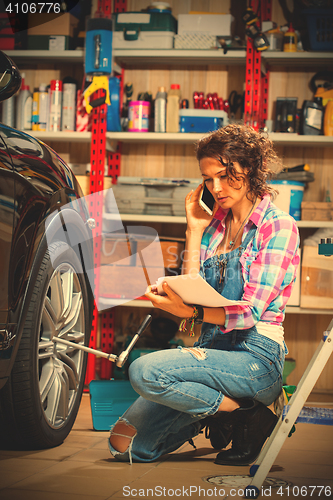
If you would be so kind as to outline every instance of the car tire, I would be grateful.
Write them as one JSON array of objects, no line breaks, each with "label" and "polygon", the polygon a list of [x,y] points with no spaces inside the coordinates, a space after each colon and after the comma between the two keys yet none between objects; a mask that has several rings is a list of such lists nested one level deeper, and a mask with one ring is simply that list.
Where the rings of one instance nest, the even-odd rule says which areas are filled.
[{"label": "car tire", "polygon": [[79,407],[83,390],[87,356],[85,352],[52,340],[55,336],[82,345],[88,345],[91,329],[89,297],[87,286],[80,261],[75,252],[68,244],[62,241],[58,241],[49,245],[39,258],[37,263],[39,271],[34,284],[22,336],[13,368],[9,380],[0,393],[1,418],[6,420],[6,429],[2,428],[5,421],[1,421],[1,434],[6,436],[6,442],[20,448],[37,449],[53,447],[62,443],[72,429]]}]

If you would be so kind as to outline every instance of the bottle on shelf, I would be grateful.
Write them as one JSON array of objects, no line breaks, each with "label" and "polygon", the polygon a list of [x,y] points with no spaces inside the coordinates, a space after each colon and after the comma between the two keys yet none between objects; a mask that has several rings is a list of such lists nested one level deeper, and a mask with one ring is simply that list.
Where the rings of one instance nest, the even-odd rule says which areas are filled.
[{"label": "bottle on shelf", "polygon": [[66,131],[75,131],[76,103],[76,84],[71,82],[63,82],[62,110],[61,117],[62,115],[61,121],[62,119],[61,126],[61,130]]},{"label": "bottle on shelf", "polygon": [[166,115],[167,97],[167,93],[165,87],[159,87],[156,95],[154,107],[154,132],[166,132]]},{"label": "bottle on shelf", "polygon": [[13,96],[3,102],[2,105],[2,123],[10,127],[14,127],[15,125],[15,96]]},{"label": "bottle on shelf", "polygon": [[20,130],[32,130],[32,95],[30,91],[29,86],[25,84],[25,75],[23,72],[22,77],[22,82],[21,89],[19,93],[17,98],[16,121],[16,128]]},{"label": "bottle on shelf", "polygon": [[283,42],[283,51],[286,52],[296,52],[297,50],[297,36],[294,29],[292,25],[292,23],[290,23],[288,30],[284,33]]},{"label": "bottle on shelf", "polygon": [[47,89],[47,85],[43,83],[39,85],[39,113],[38,130],[40,131],[44,131],[48,130],[47,126],[49,113],[49,95]]},{"label": "bottle on shelf", "polygon": [[53,132],[57,132],[61,130],[61,122],[62,100],[62,94],[63,84],[61,80],[51,80],[50,95],[50,115],[49,130]]},{"label": "bottle on shelf", "polygon": [[38,131],[39,115],[39,89],[35,88],[33,93],[32,110],[32,130],[34,131]]},{"label": "bottle on shelf", "polygon": [[179,132],[179,113],[181,97],[181,92],[179,84],[172,84],[170,89],[167,95],[167,109],[166,132]]}]

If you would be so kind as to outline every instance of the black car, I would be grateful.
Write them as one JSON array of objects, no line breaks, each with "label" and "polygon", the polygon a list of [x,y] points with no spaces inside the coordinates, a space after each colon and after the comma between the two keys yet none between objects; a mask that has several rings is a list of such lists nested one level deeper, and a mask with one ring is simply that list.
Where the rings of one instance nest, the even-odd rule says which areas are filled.
[{"label": "black car", "polygon": [[[79,408],[85,377],[86,355],[83,351],[54,341],[57,336],[80,345],[88,345],[91,330],[93,303],[93,249],[91,228],[95,222],[90,218],[79,184],[69,167],[50,147],[21,131],[0,124],[0,446],[16,446],[33,449],[57,446],[66,438],[72,427]],[[19,71],[11,60],[0,52],[0,101],[10,98],[19,88],[21,83]]]}]

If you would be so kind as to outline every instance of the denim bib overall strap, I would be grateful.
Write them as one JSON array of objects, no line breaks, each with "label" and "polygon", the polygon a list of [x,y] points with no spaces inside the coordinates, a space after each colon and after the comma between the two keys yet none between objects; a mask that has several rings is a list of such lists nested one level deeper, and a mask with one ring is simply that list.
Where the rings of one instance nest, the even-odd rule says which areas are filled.
[{"label": "denim bib overall strap", "polygon": [[[244,286],[240,258],[242,254],[249,244],[254,238],[257,229],[255,225],[252,225],[245,237],[241,245],[237,248],[225,254],[215,255],[209,258],[201,264],[200,275],[217,291],[226,298],[230,300],[241,300],[244,290]],[[214,338],[217,333],[222,334],[218,326],[207,323],[202,323],[201,334],[198,345],[211,347],[212,338]],[[235,343],[236,330],[232,335],[232,343]],[[257,331],[254,326],[251,330],[256,333]]]}]

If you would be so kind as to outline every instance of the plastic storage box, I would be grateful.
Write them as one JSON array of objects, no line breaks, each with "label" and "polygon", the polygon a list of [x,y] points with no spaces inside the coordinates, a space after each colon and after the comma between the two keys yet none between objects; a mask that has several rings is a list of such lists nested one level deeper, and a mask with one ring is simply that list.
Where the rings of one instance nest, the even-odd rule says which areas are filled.
[{"label": "plastic storage box", "polygon": [[309,41],[310,46],[309,49],[315,51],[333,51],[333,8],[328,9],[306,9],[304,12],[306,17],[308,29]]},{"label": "plastic storage box", "polygon": [[177,21],[170,13],[148,12],[125,12],[123,13],[117,13],[113,14],[114,25],[113,40],[113,47],[116,48],[142,49],[146,48],[163,49],[168,49],[173,48],[174,35],[177,30]]},{"label": "plastic storage box", "polygon": [[107,431],[130,406],[138,398],[138,394],[133,389],[129,381],[125,380],[92,380],[89,385],[91,408],[93,424],[93,429],[101,431]]},{"label": "plastic storage box", "polygon": [[226,112],[222,110],[215,110],[193,109],[182,109],[179,111],[180,119],[180,132],[186,133],[187,132],[200,133],[204,133],[216,130],[228,124],[228,116]]},{"label": "plastic storage box", "polygon": [[[120,176],[116,185],[111,186],[116,201],[119,212],[123,214],[145,214],[158,215],[185,216],[185,197],[192,189],[194,190],[203,181],[200,179],[192,179],[188,180],[164,178],[164,179],[132,177],[124,177]],[[107,193],[105,199],[105,211],[109,213],[115,213],[114,200],[112,194]]]},{"label": "plastic storage box", "polygon": [[203,34],[215,36],[231,36],[231,24],[233,20],[233,16],[229,14],[178,14],[178,35],[184,35],[190,33]]}]

